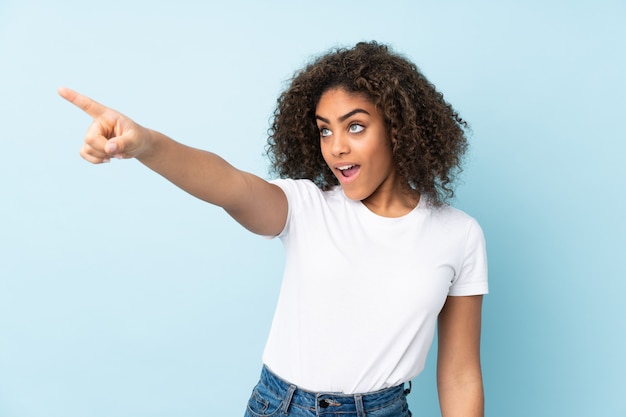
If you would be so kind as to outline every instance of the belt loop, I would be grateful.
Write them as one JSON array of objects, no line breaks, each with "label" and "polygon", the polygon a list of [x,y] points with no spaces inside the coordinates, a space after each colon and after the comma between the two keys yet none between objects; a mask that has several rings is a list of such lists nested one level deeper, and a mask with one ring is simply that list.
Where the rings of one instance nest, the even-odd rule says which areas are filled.
[{"label": "belt loop", "polygon": [[288,415],[289,411],[289,408],[292,401],[293,396],[297,388],[295,385],[290,385],[286,393],[282,409],[282,414],[287,415]]},{"label": "belt loop", "polygon": [[354,395],[354,396],[356,408],[356,416],[359,417],[365,417],[365,412],[363,403],[362,396],[361,394]]},{"label": "belt loop", "polygon": [[407,395],[411,392],[412,386],[412,381],[408,381],[409,386],[408,389],[406,389],[404,390],[404,394]]}]

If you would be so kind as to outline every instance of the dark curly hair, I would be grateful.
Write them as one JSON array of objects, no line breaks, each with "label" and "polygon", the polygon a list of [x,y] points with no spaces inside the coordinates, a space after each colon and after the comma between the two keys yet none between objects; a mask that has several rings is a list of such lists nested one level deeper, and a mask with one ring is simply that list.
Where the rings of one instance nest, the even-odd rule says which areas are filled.
[{"label": "dark curly hair", "polygon": [[279,97],[269,134],[266,150],[274,173],[283,178],[310,179],[320,188],[326,190],[339,183],[325,162],[320,149],[320,136],[315,117],[316,108],[322,94],[329,89],[341,88],[351,93],[362,94],[372,102],[380,113],[390,134],[394,160],[398,174],[411,188],[428,197],[433,205],[440,205],[454,196],[452,182],[461,169],[462,158],[467,148],[466,132],[468,125],[425,77],[414,64],[384,45],[373,42],[362,42],[351,48],[339,48],[317,58],[293,76],[289,86]]}]

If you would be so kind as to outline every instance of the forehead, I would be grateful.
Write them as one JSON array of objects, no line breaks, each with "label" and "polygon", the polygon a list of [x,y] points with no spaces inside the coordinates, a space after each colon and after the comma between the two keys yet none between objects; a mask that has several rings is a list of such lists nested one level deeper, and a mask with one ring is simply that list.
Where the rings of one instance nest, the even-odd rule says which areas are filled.
[{"label": "forehead", "polygon": [[327,89],[320,97],[316,107],[316,113],[327,112],[340,112],[345,110],[350,111],[356,108],[371,110],[375,108],[374,103],[362,93],[354,92],[350,92],[341,87]]}]

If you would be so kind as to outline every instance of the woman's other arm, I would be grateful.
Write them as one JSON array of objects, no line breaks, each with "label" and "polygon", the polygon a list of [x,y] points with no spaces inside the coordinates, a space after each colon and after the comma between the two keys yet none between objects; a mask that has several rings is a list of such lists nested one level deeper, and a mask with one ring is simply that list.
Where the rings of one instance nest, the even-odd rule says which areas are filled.
[{"label": "woman's other arm", "polygon": [[480,361],[480,346],[482,295],[476,296],[449,296],[439,316],[438,333],[437,381],[440,405],[443,417],[484,417],[484,398],[482,376]]}]

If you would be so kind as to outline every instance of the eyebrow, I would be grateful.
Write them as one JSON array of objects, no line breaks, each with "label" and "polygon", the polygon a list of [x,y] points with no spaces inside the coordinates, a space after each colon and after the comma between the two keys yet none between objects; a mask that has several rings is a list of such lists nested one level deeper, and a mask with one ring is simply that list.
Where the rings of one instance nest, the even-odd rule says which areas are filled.
[{"label": "eyebrow", "polygon": [[[363,113],[369,115],[371,114],[364,109],[358,108],[351,111],[340,117],[338,118],[339,122],[343,122],[350,117],[358,113]],[[316,119],[321,120],[322,122],[330,124],[329,120],[319,115],[316,115]]]}]

